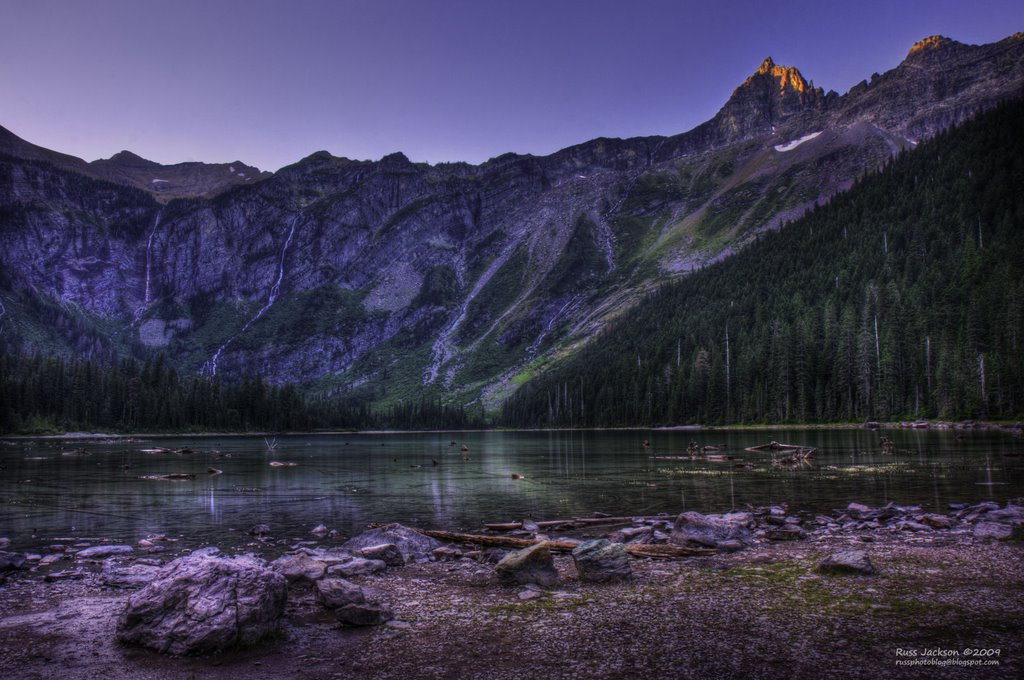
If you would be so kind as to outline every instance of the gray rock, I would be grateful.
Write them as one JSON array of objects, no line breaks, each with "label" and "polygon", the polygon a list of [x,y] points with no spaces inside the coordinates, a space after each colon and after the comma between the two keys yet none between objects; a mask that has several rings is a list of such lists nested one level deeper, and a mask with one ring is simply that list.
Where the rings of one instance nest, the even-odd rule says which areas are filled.
[{"label": "gray rock", "polygon": [[74,557],[82,559],[102,559],[118,555],[129,554],[135,551],[131,545],[109,545],[107,546],[97,546],[86,548],[77,552]]},{"label": "gray rock", "polygon": [[321,538],[327,535],[329,532],[328,528],[323,524],[319,524],[309,532],[313,535]]},{"label": "gray rock", "polygon": [[773,527],[768,528],[765,533],[765,537],[770,540],[778,541],[801,540],[807,538],[807,532],[795,524],[788,523],[781,526]]},{"label": "gray rock", "polygon": [[10,539],[7,537],[0,537],[0,549],[8,547],[10,544]]},{"label": "gray rock", "polygon": [[923,532],[929,532],[933,531],[932,527],[926,524],[910,520],[905,520],[894,523],[893,528],[904,531]]},{"label": "gray rock", "polygon": [[1005,524],[995,522],[981,521],[974,526],[973,534],[976,539],[1006,541],[1011,539],[1013,535],[1013,527]]},{"label": "gray rock", "polygon": [[463,557],[463,552],[457,548],[449,546],[443,546],[432,551],[432,556],[439,561],[452,560],[456,560]]},{"label": "gray rock", "polygon": [[116,588],[143,588],[155,579],[161,568],[144,564],[114,565],[107,563],[100,574],[100,582],[106,586]]},{"label": "gray rock", "polygon": [[26,560],[24,554],[4,551],[0,551],[0,574],[21,569],[26,568]]},{"label": "gray rock", "polygon": [[835,574],[872,575],[877,573],[866,552],[859,550],[848,550],[830,554],[817,565],[817,571],[828,574]]},{"label": "gray rock", "polygon": [[581,581],[588,582],[606,582],[626,580],[632,578],[632,572],[629,561],[629,557],[622,543],[613,543],[606,539],[597,539],[584,542],[575,548],[572,552],[572,556]]},{"label": "gray rock", "polygon": [[394,618],[392,610],[386,606],[379,603],[364,602],[347,604],[335,610],[338,622],[355,626],[370,626],[382,624]]},{"label": "gray rock", "polygon": [[865,518],[873,513],[872,509],[868,506],[855,502],[851,502],[846,509],[846,514],[857,519]]},{"label": "gray rock", "polygon": [[249,557],[221,558],[204,555],[190,555],[170,562],[148,586],[130,596],[117,625],[117,638],[122,642],[139,645],[169,654],[182,654],[214,652],[237,646],[251,645],[279,633],[287,596],[287,582],[283,576],[265,567],[261,561]]},{"label": "gray rock", "polygon": [[712,516],[706,516],[693,511],[680,514],[674,524],[670,538],[670,542],[677,545],[688,546],[692,545],[715,548],[722,541],[738,541],[744,544],[750,540],[750,533],[745,521],[733,522]]},{"label": "gray rock", "polygon": [[982,521],[1010,522],[1017,520],[1024,520],[1024,508],[1009,503],[1005,509],[992,510],[981,516]]},{"label": "gray rock", "polygon": [[326,578],[316,582],[316,599],[321,605],[330,609],[336,609],[351,604],[361,604],[367,601],[366,595],[361,587],[341,578]]},{"label": "gray rock", "polygon": [[948,516],[937,514],[927,514],[919,517],[918,522],[934,529],[949,529],[955,524],[955,520]]},{"label": "gray rock", "polygon": [[388,567],[397,567],[405,565],[405,561],[397,546],[391,543],[377,545],[366,547],[360,550],[358,554],[367,559],[383,561]]},{"label": "gray rock", "polygon": [[265,524],[257,524],[249,529],[248,533],[253,536],[261,539],[269,535],[271,530],[269,526]]},{"label": "gray rock", "polygon": [[558,573],[554,566],[552,556],[547,543],[539,543],[524,549],[508,553],[495,567],[499,580],[506,584],[524,584],[535,583],[544,587],[556,585],[559,581]]},{"label": "gray rock", "polygon": [[289,583],[306,582],[314,582],[323,577],[327,568],[325,563],[305,555],[285,555],[271,563],[270,567],[285,577]]},{"label": "gray rock", "polygon": [[347,561],[332,565],[328,568],[327,574],[348,577],[377,573],[386,570],[386,563],[380,560],[371,560],[363,558],[354,557]]},{"label": "gray rock", "polygon": [[405,562],[413,561],[418,557],[428,557],[433,550],[441,546],[440,542],[399,524],[390,524],[385,526],[369,530],[349,540],[342,545],[341,549],[356,553],[365,548],[389,543],[395,545],[400,552]]}]

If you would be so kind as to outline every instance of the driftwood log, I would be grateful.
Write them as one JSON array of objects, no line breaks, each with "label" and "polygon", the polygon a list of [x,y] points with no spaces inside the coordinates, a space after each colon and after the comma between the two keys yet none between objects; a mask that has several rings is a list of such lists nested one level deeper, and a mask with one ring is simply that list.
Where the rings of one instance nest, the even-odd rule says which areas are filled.
[{"label": "driftwood log", "polygon": [[809,451],[812,453],[817,450],[813,447],[800,445],[786,444],[773,441],[768,444],[748,447],[744,450],[751,452],[774,451]]},{"label": "driftwood log", "polygon": [[[540,543],[545,543],[552,552],[570,552],[579,545],[579,541],[566,540],[556,541],[548,541],[497,536],[470,534],[436,530],[413,529],[419,533],[441,540],[462,543],[470,543],[487,546],[520,549]],[[639,544],[625,544],[626,552],[635,557],[647,557],[665,559],[671,559],[698,556],[712,555],[717,553],[715,549],[697,548],[660,544],[653,545]]]},{"label": "driftwood log", "polygon": [[[672,521],[673,517],[661,516],[637,517],[633,516],[629,517],[622,516],[614,517],[593,517],[539,521],[535,523],[539,528],[549,528],[603,525],[628,524],[638,519],[655,521],[659,520]],[[522,529],[522,522],[510,522],[508,523],[490,523],[484,525],[486,529],[497,531],[508,531]]]}]

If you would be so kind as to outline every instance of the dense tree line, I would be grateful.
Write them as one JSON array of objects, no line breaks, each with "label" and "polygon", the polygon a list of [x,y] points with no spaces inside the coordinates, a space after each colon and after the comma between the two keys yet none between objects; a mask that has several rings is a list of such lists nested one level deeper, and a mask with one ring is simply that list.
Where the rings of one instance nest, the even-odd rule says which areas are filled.
[{"label": "dense tree line", "polygon": [[527,383],[505,403],[501,421],[510,426],[617,426],[689,423],[851,421],[921,417],[966,418],[1017,418],[1024,409],[1024,103],[1005,104],[900,156],[878,172],[861,179],[853,189],[775,233],[765,234],[737,255],[658,290],[563,364]]},{"label": "dense tree line", "polygon": [[36,433],[83,430],[140,431],[268,431],[359,428],[459,428],[480,426],[479,418],[470,418],[462,408],[442,404],[438,399],[425,398],[418,402],[397,404],[386,409],[373,410],[364,402],[306,397],[294,385],[274,386],[266,384],[258,375],[231,384],[198,376],[181,377],[161,356],[141,364],[131,358],[112,364],[83,359],[49,358],[2,354],[0,358],[0,433]]}]

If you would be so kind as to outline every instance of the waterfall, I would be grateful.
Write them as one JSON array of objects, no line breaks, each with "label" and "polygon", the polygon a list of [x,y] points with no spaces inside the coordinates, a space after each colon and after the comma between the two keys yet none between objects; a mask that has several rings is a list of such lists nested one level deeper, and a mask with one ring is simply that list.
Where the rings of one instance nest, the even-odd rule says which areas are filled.
[{"label": "waterfall", "polygon": [[201,369],[201,373],[208,375],[212,377],[216,375],[219,358],[225,349],[236,339],[241,335],[271,307],[279,296],[280,288],[284,275],[286,254],[293,238],[298,220],[297,216],[290,221],[290,229],[283,246],[279,258],[278,275],[268,294],[267,302],[244,324],[238,332],[228,338],[214,353],[210,360],[205,363]]}]

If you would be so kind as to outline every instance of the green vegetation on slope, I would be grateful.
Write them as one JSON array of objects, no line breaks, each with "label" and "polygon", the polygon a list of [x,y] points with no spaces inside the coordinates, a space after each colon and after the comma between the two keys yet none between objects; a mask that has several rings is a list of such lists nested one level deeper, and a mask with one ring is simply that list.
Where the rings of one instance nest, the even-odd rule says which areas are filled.
[{"label": "green vegetation on slope", "polygon": [[776,233],[766,235],[736,256],[664,287],[562,365],[531,380],[506,402],[502,420],[509,425],[646,425],[703,422],[824,421],[911,417],[1018,417],[1024,410],[1024,205],[1024,103],[1006,104],[905,154],[828,205]]}]

